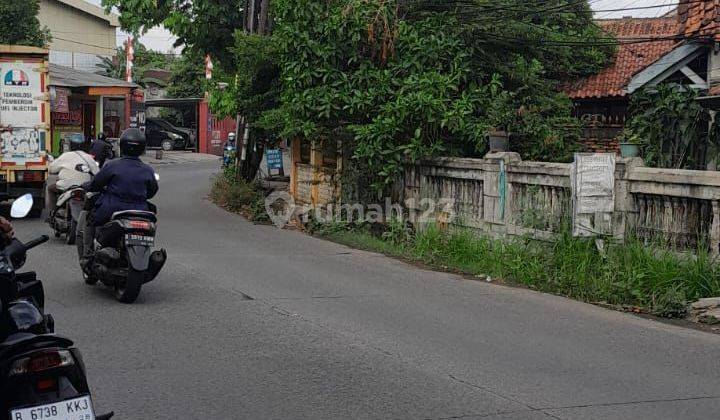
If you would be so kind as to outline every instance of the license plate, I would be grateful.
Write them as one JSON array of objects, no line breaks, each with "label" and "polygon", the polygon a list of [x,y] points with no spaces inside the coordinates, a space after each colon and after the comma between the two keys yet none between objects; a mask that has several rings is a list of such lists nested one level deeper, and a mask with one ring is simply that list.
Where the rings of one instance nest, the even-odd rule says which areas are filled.
[{"label": "license plate", "polygon": [[127,245],[136,246],[152,246],[154,243],[154,237],[150,236],[138,235],[130,234],[125,236],[125,241]]},{"label": "license plate", "polygon": [[94,420],[95,417],[90,396],[84,396],[82,397],[51,404],[15,410],[11,411],[11,420]]}]

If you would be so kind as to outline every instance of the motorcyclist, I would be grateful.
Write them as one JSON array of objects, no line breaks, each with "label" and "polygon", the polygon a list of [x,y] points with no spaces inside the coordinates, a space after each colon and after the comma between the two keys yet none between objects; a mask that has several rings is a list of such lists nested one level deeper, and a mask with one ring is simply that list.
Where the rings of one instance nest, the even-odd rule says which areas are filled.
[{"label": "motorcyclist", "polygon": [[99,165],[101,169],[107,160],[112,158],[113,150],[113,146],[107,138],[107,137],[104,133],[100,133],[97,137],[92,143],[91,149],[91,153]]},{"label": "motorcyclist", "polygon": [[85,224],[83,239],[84,254],[81,263],[84,269],[92,257],[92,251],[95,229],[108,223],[115,212],[130,210],[149,210],[148,200],[155,196],[158,190],[158,185],[153,168],[140,161],[140,156],[144,153],[146,146],[146,139],[144,134],[136,128],[131,128],[124,131],[120,138],[120,144],[121,158],[109,161],[85,187],[86,191],[101,193],[95,202],[94,210]]},{"label": "motorcyclist", "polygon": [[236,146],[236,136],[235,132],[231,132],[228,134],[228,138],[226,147],[229,148],[233,148],[233,150]]},{"label": "motorcyclist", "polygon": [[230,166],[235,160],[236,156],[236,136],[234,132],[230,132],[225,146],[223,152],[223,166],[226,167]]},{"label": "motorcyclist", "polygon": [[[48,179],[45,197],[45,207],[48,213],[48,218],[54,208],[59,195],[64,191],[73,186],[81,186],[92,180],[92,174],[98,173],[100,169],[97,163],[91,155],[82,150],[84,143],[83,138],[79,136],[70,138],[69,145],[70,151],[64,153],[50,164],[48,173],[52,176]],[[85,165],[89,172],[83,172],[77,170],[78,165]]]},{"label": "motorcyclist", "polygon": [[114,212],[129,210],[149,210],[148,201],[158,192],[158,186],[153,169],[140,160],[140,156],[144,153],[146,146],[146,139],[144,134],[136,128],[131,128],[124,131],[120,139],[121,158],[107,162],[86,188],[90,192],[97,192],[101,194],[96,202],[93,219],[95,227],[107,223]]}]

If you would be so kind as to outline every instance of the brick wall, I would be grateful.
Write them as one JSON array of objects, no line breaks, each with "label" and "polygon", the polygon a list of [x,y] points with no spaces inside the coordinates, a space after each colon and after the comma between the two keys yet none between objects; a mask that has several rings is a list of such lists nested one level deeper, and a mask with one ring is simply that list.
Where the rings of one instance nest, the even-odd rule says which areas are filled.
[{"label": "brick wall", "polygon": [[623,127],[622,125],[612,124],[614,125],[601,125],[589,126],[584,129],[581,141],[581,144],[584,152],[601,153],[619,153],[619,143],[617,139]]}]

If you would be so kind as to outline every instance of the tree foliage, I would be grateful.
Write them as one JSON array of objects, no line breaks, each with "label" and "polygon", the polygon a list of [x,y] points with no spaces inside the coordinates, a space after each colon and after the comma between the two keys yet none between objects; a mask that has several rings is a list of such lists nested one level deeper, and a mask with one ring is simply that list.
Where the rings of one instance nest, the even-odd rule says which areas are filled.
[{"label": "tree foliage", "polygon": [[232,62],[230,49],[233,45],[235,30],[242,27],[243,17],[242,0],[198,0],[188,1],[166,0],[101,0],[103,4],[109,12],[115,7],[120,13],[120,21],[123,28],[133,33],[143,32],[155,26],[162,25],[178,38],[175,46],[185,46],[191,49],[193,53],[201,55],[210,54],[217,64],[231,66]]},{"label": "tree foliage", "polygon": [[[282,84],[279,106],[265,111],[259,119],[260,124],[287,137],[324,138],[341,131],[354,135],[355,156],[369,163],[372,171],[390,181],[404,161],[440,153],[482,153],[485,147],[485,135],[489,129],[502,129],[516,133],[517,143],[525,158],[551,160],[568,159],[578,134],[577,123],[570,116],[570,101],[556,89],[565,80],[592,73],[602,67],[612,52],[612,46],[600,39],[606,37],[592,24],[590,8],[585,1],[467,1],[460,5],[455,2],[403,2],[387,0],[362,0],[344,1],[276,0],[274,4],[276,24],[270,43],[275,46]],[[253,55],[253,49],[245,49],[235,55]],[[551,4],[557,9],[545,11]]]},{"label": "tree foliage", "polygon": [[475,0],[451,1],[413,0],[275,0],[271,2],[273,34],[266,38],[244,32],[242,14],[248,0],[197,0],[190,2],[143,0],[104,0],[104,5],[118,7],[124,27],[135,30],[162,23],[193,50],[212,54],[216,67],[214,79],[223,83],[224,89],[212,91],[213,109],[223,114],[243,113],[255,126],[288,138],[298,136],[307,139],[333,139],[336,135],[350,136],[355,157],[367,164],[370,171],[389,182],[405,160],[440,154],[478,155],[484,152],[486,131],[494,128],[514,132],[514,146],[526,158],[549,160],[568,160],[579,134],[578,123],[570,117],[571,102],[557,90],[565,81],[595,72],[602,68],[613,51],[613,41],[594,24],[587,0]]},{"label": "tree foliage", "polygon": [[167,92],[168,96],[172,98],[201,98],[204,94],[204,83],[205,79],[204,68],[204,58],[199,54],[189,51],[184,51],[182,55],[172,62],[170,66],[171,76]]},{"label": "tree foliage", "polygon": [[620,137],[620,141],[639,144],[643,150],[643,157],[649,166],[680,169],[705,169],[707,157],[716,161],[720,156],[720,129],[717,123],[711,121],[710,111],[702,107],[696,100],[698,91],[672,83],[661,85],[635,93],[632,97],[630,107],[630,119]]},{"label": "tree foliage", "polygon": [[50,34],[47,28],[42,28],[37,18],[39,7],[39,0],[25,0],[21,1],[11,0],[0,0],[0,44],[12,44],[42,47],[46,46],[50,41]]},{"label": "tree foliage", "polygon": [[[139,42],[134,42],[133,76],[135,82],[145,88],[148,81],[144,75],[147,70],[156,69],[163,69],[168,67],[172,61],[172,57],[160,52],[149,49]],[[126,65],[127,64],[125,47],[117,47],[115,57],[109,57],[99,56],[101,61],[97,66],[97,73],[106,76],[118,79],[125,79]]]}]

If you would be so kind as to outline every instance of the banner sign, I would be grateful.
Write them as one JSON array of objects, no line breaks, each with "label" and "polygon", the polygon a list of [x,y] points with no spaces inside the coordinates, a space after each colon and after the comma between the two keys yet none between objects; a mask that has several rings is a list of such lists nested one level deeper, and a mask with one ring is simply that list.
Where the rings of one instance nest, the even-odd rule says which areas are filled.
[{"label": "banner sign", "polygon": [[70,90],[65,88],[61,88],[51,87],[50,93],[51,99],[51,111],[58,113],[70,113],[68,98],[71,94]]},{"label": "banner sign", "polygon": [[615,205],[615,177],[616,155],[609,153],[599,153],[593,154],[577,153],[571,169],[571,182],[573,202],[573,232],[575,236],[590,236],[610,234],[611,220]]},{"label": "banner sign", "polygon": [[71,126],[82,126],[82,110],[81,101],[74,99],[69,99],[67,103],[67,112],[58,112],[53,110],[51,113],[51,118],[54,125]]},{"label": "banner sign", "polygon": [[41,63],[15,61],[13,62],[0,62],[0,125],[18,127],[35,127],[42,124],[43,88],[41,81]]}]

